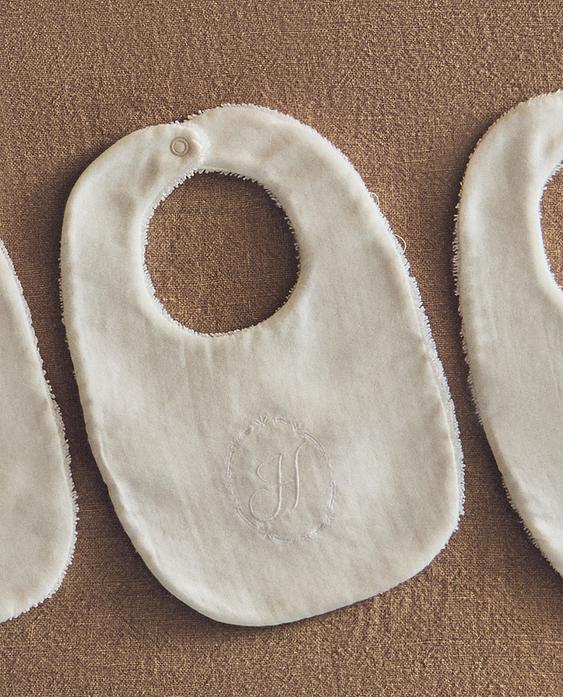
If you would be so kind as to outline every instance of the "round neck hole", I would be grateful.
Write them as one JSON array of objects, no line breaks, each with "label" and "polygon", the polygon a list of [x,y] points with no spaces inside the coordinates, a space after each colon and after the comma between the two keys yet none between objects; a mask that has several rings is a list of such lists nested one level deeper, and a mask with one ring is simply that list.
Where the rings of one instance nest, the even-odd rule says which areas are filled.
[{"label": "round neck hole", "polygon": [[157,208],[150,222],[146,253],[146,266],[154,288],[155,296],[170,316],[179,323],[198,332],[209,334],[229,332],[255,325],[273,315],[285,302],[297,282],[298,270],[298,255],[293,234],[282,211],[259,185],[253,182],[219,174],[197,174],[174,190]]},{"label": "round neck hole", "polygon": [[541,205],[541,223],[544,246],[551,270],[559,286],[563,291],[563,237],[561,229],[561,221],[563,217],[563,168],[560,168],[549,181],[543,194]]}]

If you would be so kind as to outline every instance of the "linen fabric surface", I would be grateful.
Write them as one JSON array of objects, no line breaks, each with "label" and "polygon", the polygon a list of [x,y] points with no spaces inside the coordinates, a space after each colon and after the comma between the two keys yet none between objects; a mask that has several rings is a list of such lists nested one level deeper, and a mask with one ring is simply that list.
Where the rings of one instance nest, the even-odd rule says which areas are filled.
[{"label": "linen fabric surface", "polygon": [[[91,445],[120,519],[149,568],[172,593],[201,612],[225,623],[271,625],[299,619],[347,605],[388,589],[419,572],[440,551],[457,525],[462,505],[462,458],[453,406],[415,284],[390,230],[364,183],[344,155],[312,129],[283,114],[253,106],[232,105],[209,110],[188,121],[143,129],[118,141],[84,171],[70,195],[64,216],[61,265],[64,317]],[[143,262],[145,233],[155,205],[195,171],[229,172],[261,183],[281,205],[295,232],[301,262],[297,285],[282,308],[256,327],[213,335],[197,333],[173,321],[155,300]]]},{"label": "linen fabric surface", "polygon": [[563,293],[551,271],[542,240],[540,204],[544,188],[563,160],[563,90],[552,94],[539,96],[515,108],[494,124],[480,142],[470,159],[461,190],[457,228],[458,253],[456,261],[464,336],[477,408],[513,504],[536,543],[557,571],[563,574]]},{"label": "linen fabric surface", "polygon": [[[0,232],[17,270],[32,316],[47,374],[63,414],[80,508],[75,557],[59,590],[47,603],[0,627],[0,694],[12,697],[90,695],[96,697],[276,696],[323,697],[561,697],[561,579],[530,539],[508,499],[469,391],[452,266],[454,215],[467,159],[490,125],[521,100],[561,88],[561,9],[559,0],[493,0],[489,3],[421,0],[323,2],[207,0],[203,2],[154,0],[86,3],[7,0],[0,4],[1,142]],[[59,305],[59,257],[63,213],[71,190],[84,168],[120,138],[145,126],[182,120],[195,111],[233,102],[265,105],[290,114],[323,134],[348,156],[379,203],[395,234],[404,240],[456,407],[465,458],[465,513],[445,549],[419,575],[369,600],[302,622],[257,629],[225,625],[206,618],[171,595],[150,572],[120,524],[89,446]],[[258,323],[275,312],[299,277],[292,237],[281,212],[258,185],[217,174],[192,176],[157,208],[148,228],[147,265],[157,296],[172,317],[201,332],[225,331]],[[561,232],[563,174],[557,174],[541,199],[544,243],[560,286],[563,280]]]},{"label": "linen fabric surface", "polygon": [[75,514],[72,482],[69,467],[69,457],[60,413],[45,379],[28,308],[10,259],[4,246],[0,241],[0,392],[3,402],[0,423],[0,622],[12,619],[42,602],[58,589],[71,559],[74,547]]}]

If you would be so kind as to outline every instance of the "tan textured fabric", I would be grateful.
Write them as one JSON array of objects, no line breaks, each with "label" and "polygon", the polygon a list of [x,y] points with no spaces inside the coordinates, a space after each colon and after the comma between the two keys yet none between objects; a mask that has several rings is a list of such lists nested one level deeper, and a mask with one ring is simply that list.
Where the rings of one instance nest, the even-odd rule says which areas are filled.
[{"label": "tan textured fabric", "polygon": [[[3,2],[0,19],[3,90],[0,117],[2,145],[1,234],[12,257],[31,308],[42,354],[66,422],[80,507],[79,535],[74,562],[58,594],[39,608],[0,628],[0,695],[167,695],[397,695],[498,695],[549,696],[561,693],[561,581],[526,537],[502,490],[500,478],[470,403],[451,273],[453,213],[466,158],[484,129],[504,111],[528,96],[560,87],[560,2],[428,3],[186,3]],[[382,596],[326,616],[278,629],[252,630],[222,626],[201,617],[166,593],[143,565],[117,521],[88,447],[58,308],[57,261],[63,208],[72,184],[87,164],[117,138],[143,125],[175,119],[224,101],[262,103],[292,114],[318,129],[349,155],[369,186],[376,192],[395,232],[404,237],[458,410],[466,459],[466,515],[448,547],[423,574]],[[292,278],[291,243],[277,215],[248,184],[210,180],[198,182],[190,202],[188,185],[172,195],[153,220],[149,263],[158,291],[174,314],[200,328],[228,328],[262,318],[282,299]],[[560,174],[544,200],[544,234],[553,261],[560,243]],[[225,240],[221,223],[230,213],[239,208],[241,219],[229,221],[230,238]],[[260,288],[247,270],[260,264]],[[265,230],[275,219],[277,234],[270,239]]]}]

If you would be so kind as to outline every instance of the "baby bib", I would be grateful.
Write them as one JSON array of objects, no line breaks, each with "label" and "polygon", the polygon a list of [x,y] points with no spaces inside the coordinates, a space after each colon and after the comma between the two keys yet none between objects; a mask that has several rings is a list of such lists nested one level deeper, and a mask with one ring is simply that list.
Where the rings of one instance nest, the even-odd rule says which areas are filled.
[{"label": "baby bib", "polygon": [[[453,407],[418,293],[398,244],[361,178],[346,158],[316,131],[287,116],[261,107],[236,105],[210,109],[184,122],[144,128],[118,141],[84,171],[69,196],[63,224],[62,281],[65,321],[92,448],[121,522],[150,570],[172,594],[202,613],[225,623],[269,625],[297,620],[344,606],[384,591],[418,573],[441,550],[456,527],[462,506],[461,452]],[[174,322],[157,301],[143,263],[149,221],[156,205],[190,175],[201,171],[229,173],[259,182],[281,204],[293,227],[300,252],[300,277],[285,306],[256,326],[225,334],[204,335]]]},{"label": "baby bib", "polygon": [[457,275],[464,336],[476,405],[512,503],[541,551],[559,573],[563,573],[563,294],[550,270],[542,240],[540,206],[543,190],[563,159],[563,91],[537,97],[519,105],[494,124],[479,143],[468,164],[461,191],[457,224]]},{"label": "baby bib", "polygon": [[45,379],[28,308],[19,283],[5,247],[0,241],[0,389],[3,405],[0,415],[0,622],[12,619],[42,602],[58,589],[72,557],[75,538],[75,507],[68,452],[60,413]]}]

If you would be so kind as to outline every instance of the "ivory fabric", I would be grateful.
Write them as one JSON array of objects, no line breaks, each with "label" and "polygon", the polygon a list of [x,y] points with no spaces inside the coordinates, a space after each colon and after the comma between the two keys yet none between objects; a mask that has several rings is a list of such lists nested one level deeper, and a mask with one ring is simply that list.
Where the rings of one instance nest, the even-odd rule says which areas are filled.
[{"label": "ivory fabric", "polygon": [[[252,106],[231,105],[207,111],[188,121],[146,128],[121,139],[86,169],[73,189],[64,214],[61,270],[65,321],[91,445],[122,524],[149,568],[174,595],[204,614],[223,622],[247,625],[270,625],[297,620],[344,606],[386,590],[420,572],[443,547],[457,525],[462,506],[462,458],[453,406],[415,283],[389,227],[357,172],[340,152],[314,130],[283,114]],[[155,207],[172,189],[196,171],[231,173],[260,182],[282,206],[294,231],[300,254],[299,280],[284,307],[255,327],[212,336],[195,332],[171,319],[156,300],[143,264],[146,230]]]},{"label": "ivory fabric", "polygon": [[[521,521],[509,502],[469,392],[452,271],[453,216],[467,159],[478,140],[501,114],[528,97],[561,87],[560,0],[497,0],[490,3],[350,0],[344,3],[247,0],[86,2],[71,0],[60,3],[11,0],[0,4],[1,146],[0,231],[17,269],[32,316],[44,363],[63,415],[80,507],[76,556],[58,593],[40,607],[0,626],[0,694],[16,697],[140,697],[275,697],[492,697],[561,697],[562,580],[523,531]],[[119,523],[89,446],[58,302],[61,223],[70,190],[85,167],[121,137],[149,124],[167,123],[227,101],[268,105],[313,126],[345,152],[377,198],[394,232],[405,240],[408,258],[420,290],[456,407],[466,462],[464,516],[445,550],[419,575],[387,592],[355,605],[305,621],[258,630],[213,622],[170,595],[148,570]],[[260,322],[276,310],[297,278],[292,240],[282,214],[258,185],[221,175],[199,175],[176,189],[157,209],[150,226],[146,260],[158,297],[172,316],[202,332],[224,331]],[[560,172],[544,192],[542,220],[545,242],[554,270],[562,256],[563,176]]]},{"label": "ivory fabric", "polygon": [[519,105],[495,123],[479,143],[469,162],[461,191],[457,224],[457,274],[464,334],[476,405],[512,502],[537,545],[558,572],[563,574],[563,293],[551,271],[542,239],[540,204],[544,189],[563,161],[563,90],[552,94],[539,96]]},{"label": "ivory fabric", "polygon": [[75,509],[73,488],[69,467],[69,457],[61,416],[45,379],[28,308],[6,248],[0,241],[0,393],[3,405],[0,415],[0,622],[12,619],[34,607],[57,591],[72,557],[75,537]]}]

